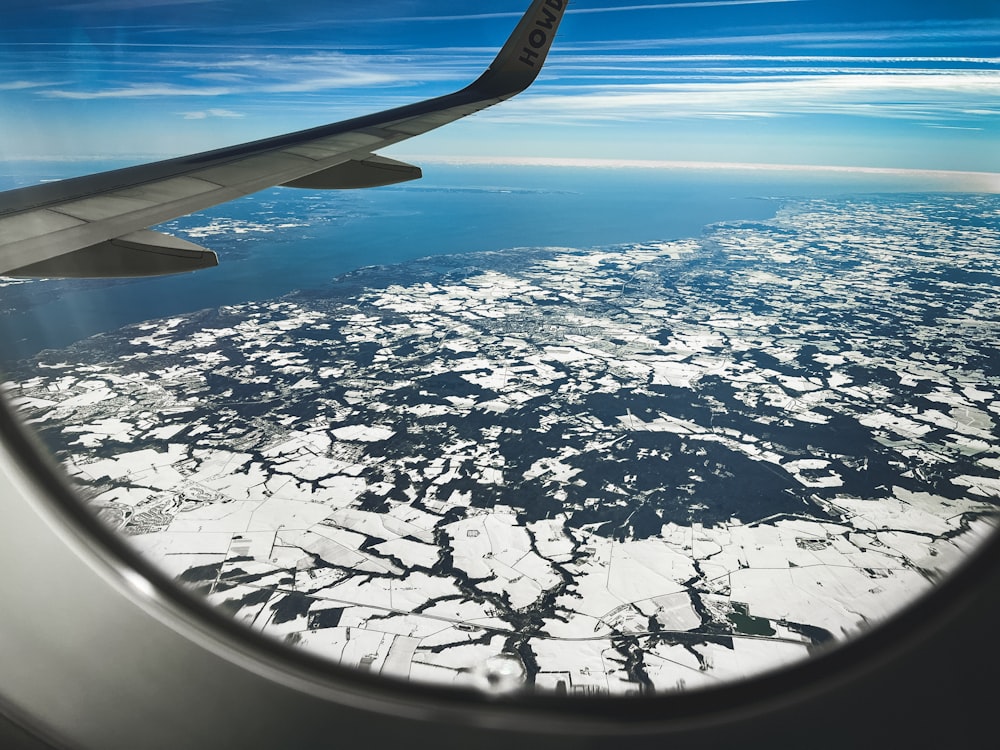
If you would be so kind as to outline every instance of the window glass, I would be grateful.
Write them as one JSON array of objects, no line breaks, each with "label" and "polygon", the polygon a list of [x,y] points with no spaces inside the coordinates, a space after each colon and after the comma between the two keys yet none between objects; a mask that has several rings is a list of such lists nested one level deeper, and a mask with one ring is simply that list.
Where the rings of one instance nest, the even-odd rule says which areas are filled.
[{"label": "window glass", "polygon": [[[0,347],[6,396],[59,460],[87,506],[172,577],[252,629],[347,666],[388,676],[498,690],[622,695],[707,688],[797,662],[876,626],[936,585],[992,533],[1000,490],[1000,277],[1000,159],[996,111],[998,18],[979,3],[843,5],[775,1],[630,5],[574,1],[539,82],[515,100],[390,149],[392,157],[423,166],[424,180],[354,192],[272,188],[155,227],[218,252],[219,267],[149,279],[0,279]],[[488,13],[437,1],[319,8],[312,4],[71,2],[64,18],[16,5],[0,37],[0,149],[4,189],[218,147],[387,108],[461,88],[486,66],[527,4],[507,1]]]}]

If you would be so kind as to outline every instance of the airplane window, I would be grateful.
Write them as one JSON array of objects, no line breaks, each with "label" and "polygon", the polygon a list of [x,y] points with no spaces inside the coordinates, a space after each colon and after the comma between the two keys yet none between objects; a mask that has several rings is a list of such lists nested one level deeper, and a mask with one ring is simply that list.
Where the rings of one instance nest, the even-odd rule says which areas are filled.
[{"label": "airplane window", "polygon": [[942,583],[993,536],[1000,499],[1000,153],[997,149],[998,16],[980,3],[823,3],[769,0],[670,3],[538,0],[507,0],[483,8],[439,0],[375,5],[67,1],[64,16],[16,2],[0,30],[0,292],[0,351],[4,398],[58,461],[83,504],[164,575],[256,633],[357,671],[428,684],[573,696],[672,694],[730,684],[808,659],[866,634]]}]

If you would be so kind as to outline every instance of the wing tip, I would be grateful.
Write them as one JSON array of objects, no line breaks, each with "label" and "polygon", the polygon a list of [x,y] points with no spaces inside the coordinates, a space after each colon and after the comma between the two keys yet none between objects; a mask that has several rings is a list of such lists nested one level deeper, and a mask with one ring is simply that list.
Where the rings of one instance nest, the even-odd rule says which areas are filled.
[{"label": "wing tip", "polygon": [[537,77],[546,59],[568,4],[569,0],[534,0],[486,72],[470,87],[498,98],[508,98],[528,88]]}]

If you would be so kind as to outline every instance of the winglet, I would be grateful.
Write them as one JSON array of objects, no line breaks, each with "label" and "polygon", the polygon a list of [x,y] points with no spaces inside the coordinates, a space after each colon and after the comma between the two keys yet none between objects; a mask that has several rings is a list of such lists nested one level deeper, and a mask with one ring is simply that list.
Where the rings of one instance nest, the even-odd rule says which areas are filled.
[{"label": "winglet", "polygon": [[468,88],[489,96],[504,99],[511,97],[527,88],[536,78],[545,60],[569,0],[534,0],[493,62],[482,76]]}]

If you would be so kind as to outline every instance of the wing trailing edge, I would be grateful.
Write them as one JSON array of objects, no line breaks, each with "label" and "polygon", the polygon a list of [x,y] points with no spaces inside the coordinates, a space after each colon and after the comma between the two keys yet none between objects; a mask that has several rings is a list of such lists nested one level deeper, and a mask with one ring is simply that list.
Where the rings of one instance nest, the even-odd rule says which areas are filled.
[{"label": "wing trailing edge", "polygon": [[149,230],[154,225],[273,186],[337,189],[384,185],[420,178],[420,168],[376,155],[372,152],[453,122],[518,94],[534,82],[548,54],[569,0],[534,0],[488,69],[470,85],[453,93],[374,114],[216,150],[0,193],[0,275],[51,277],[141,276],[184,272],[217,265],[215,254],[194,244]]}]

